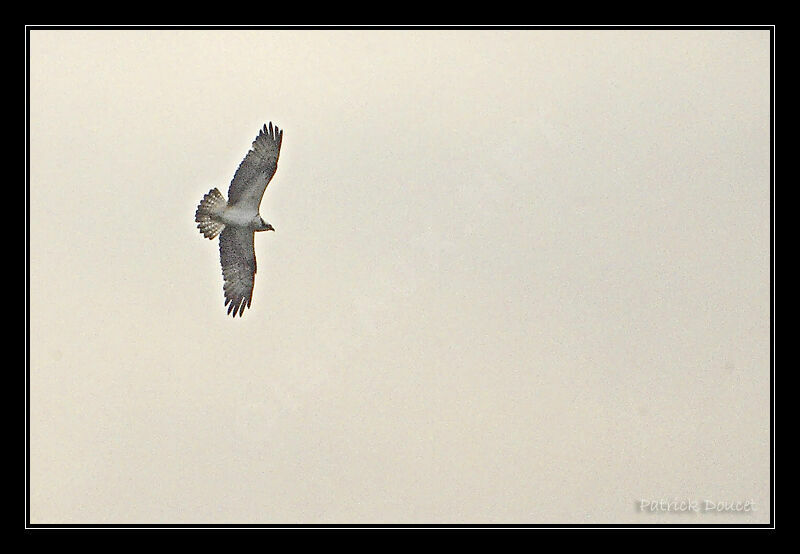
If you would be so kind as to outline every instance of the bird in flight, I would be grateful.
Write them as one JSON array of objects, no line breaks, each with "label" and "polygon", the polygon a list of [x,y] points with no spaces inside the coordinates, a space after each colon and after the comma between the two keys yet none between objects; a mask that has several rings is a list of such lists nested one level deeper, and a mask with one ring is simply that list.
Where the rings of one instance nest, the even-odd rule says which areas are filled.
[{"label": "bird in flight", "polygon": [[225,303],[229,315],[241,317],[246,307],[250,307],[257,267],[254,246],[254,237],[256,231],[274,231],[273,226],[260,217],[259,208],[265,190],[276,171],[284,131],[270,124],[264,125],[234,175],[229,187],[227,200],[217,188],[210,190],[202,199],[196,210],[195,221],[204,238],[212,239],[219,235],[220,260],[224,282]]}]

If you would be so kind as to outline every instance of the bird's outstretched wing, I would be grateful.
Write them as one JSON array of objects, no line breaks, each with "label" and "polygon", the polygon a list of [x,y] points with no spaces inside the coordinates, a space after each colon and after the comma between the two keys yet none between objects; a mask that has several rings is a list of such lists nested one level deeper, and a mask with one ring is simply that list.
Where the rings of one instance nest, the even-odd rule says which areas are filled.
[{"label": "bird's outstretched wing", "polygon": [[229,205],[240,204],[253,208],[257,212],[265,189],[276,171],[282,139],[283,131],[273,126],[271,122],[264,126],[252,144],[251,148],[239,166],[231,182],[228,192]]},{"label": "bird's outstretched wing", "polygon": [[254,249],[254,231],[234,226],[225,228],[219,236],[220,255],[224,284],[225,303],[228,307],[228,313],[235,317],[237,313],[241,316],[245,308],[250,306],[252,298],[256,268],[256,259]]}]

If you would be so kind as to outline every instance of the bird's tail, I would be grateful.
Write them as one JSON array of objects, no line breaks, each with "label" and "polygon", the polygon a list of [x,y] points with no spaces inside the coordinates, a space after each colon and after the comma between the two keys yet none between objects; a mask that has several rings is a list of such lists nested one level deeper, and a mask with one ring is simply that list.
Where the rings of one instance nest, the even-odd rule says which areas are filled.
[{"label": "bird's tail", "polygon": [[216,187],[205,195],[198,206],[195,216],[195,220],[198,224],[197,226],[203,236],[209,239],[215,238],[218,234],[224,230],[225,225],[214,217],[225,209],[227,203],[221,192]]}]

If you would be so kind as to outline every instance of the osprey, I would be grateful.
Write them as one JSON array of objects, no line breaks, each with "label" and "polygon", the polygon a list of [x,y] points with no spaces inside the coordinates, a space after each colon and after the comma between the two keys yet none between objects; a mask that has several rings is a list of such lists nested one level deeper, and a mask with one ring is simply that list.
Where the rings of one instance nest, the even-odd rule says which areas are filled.
[{"label": "osprey", "polygon": [[283,133],[270,122],[268,127],[264,125],[235,173],[229,187],[227,201],[217,188],[210,190],[202,199],[196,210],[195,221],[203,237],[212,239],[219,235],[220,260],[224,282],[225,303],[228,307],[227,313],[235,317],[237,313],[241,317],[246,307],[250,307],[257,265],[254,248],[254,233],[258,231],[274,231],[273,226],[263,220],[259,213],[259,207],[265,190],[276,171]]}]

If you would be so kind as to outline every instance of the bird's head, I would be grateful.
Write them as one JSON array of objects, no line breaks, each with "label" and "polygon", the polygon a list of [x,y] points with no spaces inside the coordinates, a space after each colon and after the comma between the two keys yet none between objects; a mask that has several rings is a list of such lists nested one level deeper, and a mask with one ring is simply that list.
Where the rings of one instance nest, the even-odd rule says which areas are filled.
[{"label": "bird's head", "polygon": [[257,224],[256,231],[275,231],[274,227],[270,224],[259,217],[259,220]]}]

